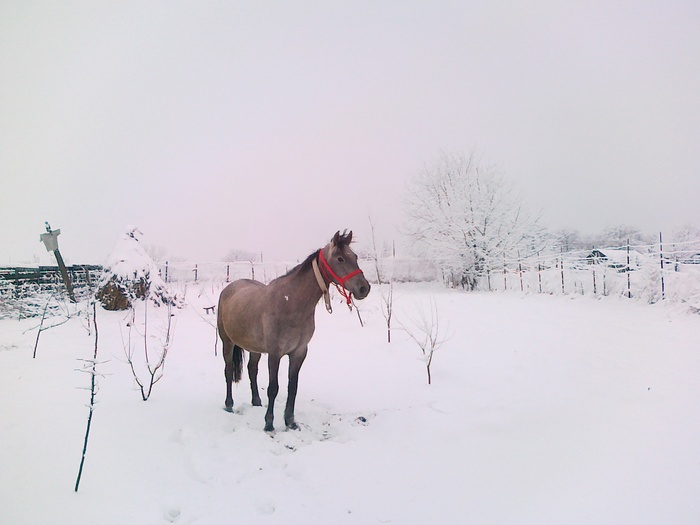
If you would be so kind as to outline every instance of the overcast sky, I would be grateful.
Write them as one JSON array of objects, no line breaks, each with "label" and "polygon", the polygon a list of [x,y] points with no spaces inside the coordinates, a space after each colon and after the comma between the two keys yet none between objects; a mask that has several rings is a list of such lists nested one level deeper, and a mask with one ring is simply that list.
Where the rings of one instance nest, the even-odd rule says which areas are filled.
[{"label": "overcast sky", "polygon": [[525,199],[552,229],[568,227],[591,233],[623,222],[650,232],[687,222],[700,223],[700,1],[643,2],[298,1],[0,2],[0,263],[51,260],[38,240],[45,220],[61,230],[60,248],[69,263],[103,262],[128,223],[139,226],[147,243],[163,246],[169,255],[203,261],[217,261],[232,248],[264,252],[267,259],[301,259],[326,242],[337,229],[352,228],[361,241],[368,241],[368,215],[374,216],[382,236],[391,237],[401,218],[399,199],[405,183],[441,153],[477,150],[520,188]]}]

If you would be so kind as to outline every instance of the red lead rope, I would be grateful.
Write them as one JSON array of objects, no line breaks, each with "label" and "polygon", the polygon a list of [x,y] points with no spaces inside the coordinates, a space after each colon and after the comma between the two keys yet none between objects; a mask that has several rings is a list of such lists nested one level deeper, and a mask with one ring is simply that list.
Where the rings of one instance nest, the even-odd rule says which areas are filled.
[{"label": "red lead rope", "polygon": [[334,284],[339,293],[344,297],[348,306],[351,306],[351,293],[345,287],[345,282],[357,275],[364,273],[359,268],[342,278],[337,275],[332,269],[326,260],[322,248],[319,252],[320,270],[329,281],[329,282]]}]

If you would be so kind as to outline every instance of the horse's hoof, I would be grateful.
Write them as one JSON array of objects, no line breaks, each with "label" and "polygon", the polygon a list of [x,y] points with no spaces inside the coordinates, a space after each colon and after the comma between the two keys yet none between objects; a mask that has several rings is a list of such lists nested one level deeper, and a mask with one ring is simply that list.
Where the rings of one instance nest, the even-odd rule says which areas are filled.
[{"label": "horse's hoof", "polygon": [[262,403],[260,399],[253,399],[252,402],[252,406],[262,407]]},{"label": "horse's hoof", "polygon": [[230,413],[233,413],[234,411],[232,405],[231,407],[227,406],[223,408],[225,409],[224,410]]},{"label": "horse's hoof", "polygon": [[264,431],[270,433],[274,432],[274,428],[273,424],[269,423],[271,424],[266,424],[264,428]]},{"label": "horse's hoof", "polygon": [[291,423],[286,425],[289,430],[301,430],[300,426],[295,422],[291,422]]}]

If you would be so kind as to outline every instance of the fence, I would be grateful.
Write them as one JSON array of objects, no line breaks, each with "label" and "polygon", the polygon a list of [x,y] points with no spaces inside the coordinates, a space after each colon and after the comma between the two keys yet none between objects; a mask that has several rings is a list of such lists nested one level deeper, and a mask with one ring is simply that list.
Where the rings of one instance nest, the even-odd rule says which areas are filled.
[{"label": "fence", "polygon": [[700,242],[692,241],[685,243],[675,243],[665,247],[662,243],[643,245],[629,245],[565,252],[561,250],[519,258],[504,259],[500,265],[492,265],[478,276],[476,288],[482,290],[512,290],[530,293],[598,295],[604,296],[615,295],[641,299],[653,304],[662,300],[693,303],[693,308],[700,308]]},{"label": "fence", "polygon": [[[556,249],[526,257],[504,258],[484,268],[477,276],[475,289],[485,291],[516,291],[524,293],[572,294],[637,298],[652,303],[664,300],[687,303],[695,311],[700,311],[700,240],[681,243],[614,246],[589,250],[565,251]],[[166,262],[157,265],[160,276],[166,282],[184,284],[195,282],[225,283],[242,278],[251,278],[267,283],[291,270],[299,262],[220,262],[210,263]],[[38,266],[19,268],[0,268],[0,317],[12,316],[19,302],[20,312],[36,310],[40,296],[61,295],[64,289],[57,266]],[[455,281],[425,258],[391,258],[363,259],[359,264],[370,282],[399,282],[442,281],[447,285]],[[68,268],[78,300],[87,295],[100,278],[103,267],[96,265],[76,265]]]},{"label": "fence", "polygon": [[[33,267],[6,267],[0,268],[0,318],[16,317],[32,317],[42,310],[51,296],[62,300],[66,292],[58,266],[35,266]],[[74,295],[78,301],[86,297],[92,292],[102,273],[102,266],[96,265],[74,265],[67,268],[73,287]],[[61,309],[57,304],[52,304],[49,309]]]},{"label": "fence", "polygon": [[[186,262],[172,263],[166,262],[158,265],[160,277],[167,282],[175,282],[179,283],[204,281],[227,282],[242,278],[254,279],[266,283],[286,273],[296,266],[299,262],[271,262],[267,263],[253,262],[190,263]],[[378,282],[377,272],[382,281],[392,280],[398,282],[439,281],[439,272],[433,263],[424,259],[414,258],[386,258],[375,261],[370,259],[359,260],[359,264],[368,280],[372,282]]]},{"label": "fence", "polygon": [[266,283],[286,273],[299,263],[272,262],[266,263],[242,261],[232,262],[201,262],[197,263],[187,262],[166,262],[157,264],[160,277],[167,283],[208,282],[228,282],[243,278],[254,279]]}]

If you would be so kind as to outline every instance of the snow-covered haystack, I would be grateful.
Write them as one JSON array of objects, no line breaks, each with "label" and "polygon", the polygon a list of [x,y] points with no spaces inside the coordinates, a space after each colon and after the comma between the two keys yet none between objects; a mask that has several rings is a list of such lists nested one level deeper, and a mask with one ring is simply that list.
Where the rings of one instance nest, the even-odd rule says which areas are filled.
[{"label": "snow-covered haystack", "polygon": [[178,307],[179,302],[176,296],[170,293],[165,284],[160,277],[156,266],[139,241],[141,233],[136,227],[128,227],[125,235],[120,238],[109,258],[99,284],[96,296],[106,310],[124,310],[129,308],[134,300],[139,299],[143,300],[147,298],[153,301],[157,306],[170,304]]}]

